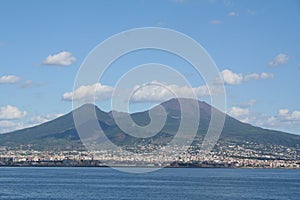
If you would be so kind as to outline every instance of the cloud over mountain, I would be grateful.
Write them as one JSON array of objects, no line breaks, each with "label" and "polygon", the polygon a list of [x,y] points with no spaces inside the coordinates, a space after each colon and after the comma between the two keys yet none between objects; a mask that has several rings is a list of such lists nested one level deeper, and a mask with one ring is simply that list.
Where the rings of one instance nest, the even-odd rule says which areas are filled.
[{"label": "cloud over mountain", "polygon": [[72,98],[74,101],[83,102],[84,102],[96,100],[105,100],[110,98],[112,94],[113,90],[113,87],[105,85],[103,85],[100,83],[94,83],[96,84],[89,85],[85,85],[81,86],[74,91],[72,92],[67,92],[63,94],[62,100],[67,101],[72,101]]},{"label": "cloud over mountain", "polygon": [[213,88],[211,87],[209,92],[209,90],[207,86],[203,85],[196,87],[191,88],[187,86],[181,86],[174,84],[163,84],[159,82],[155,81],[154,81],[149,84],[139,85],[135,85],[134,91],[135,91],[131,99],[132,102],[159,102],[167,100],[171,98],[177,97],[178,98],[182,97],[183,98],[192,98],[193,96],[200,97],[209,96],[211,92],[212,95],[219,93],[217,87]]}]

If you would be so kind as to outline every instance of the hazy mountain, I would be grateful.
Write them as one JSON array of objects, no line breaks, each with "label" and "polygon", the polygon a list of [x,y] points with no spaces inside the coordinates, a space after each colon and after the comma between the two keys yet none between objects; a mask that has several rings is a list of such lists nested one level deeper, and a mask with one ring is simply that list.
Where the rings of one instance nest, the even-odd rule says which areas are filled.
[{"label": "hazy mountain", "polygon": [[[151,143],[164,144],[172,140],[178,129],[181,119],[181,115],[180,106],[177,99],[171,99],[151,109],[153,116],[160,117],[164,114],[160,108],[162,106],[165,110],[167,115],[166,122],[161,131],[154,136],[149,138],[137,138],[124,133],[117,125],[113,117],[113,113],[121,120],[126,113],[110,112],[106,112],[102,111],[97,107],[91,104],[86,104],[65,115],[53,120],[37,126],[0,135],[0,145],[11,147],[28,147],[29,144],[33,149],[82,149],[83,147],[75,127],[73,119],[73,111],[85,119],[83,123],[78,126],[83,129],[88,133],[83,137],[99,140],[102,138],[97,138],[97,131],[93,126],[93,119],[90,113],[95,110],[97,117],[97,121],[108,138],[114,143],[121,146],[124,145],[147,144]],[[264,145],[282,145],[288,147],[297,147],[300,143],[300,135],[296,135],[273,130],[269,130],[253,126],[249,124],[241,122],[221,112],[202,101],[197,101],[200,111],[200,120],[197,135],[198,138],[203,138],[207,131],[213,110],[217,116],[225,115],[225,124],[220,139],[240,143],[252,142]],[[195,118],[195,100],[187,99],[180,99],[184,108],[183,112],[187,115],[188,121],[193,125]],[[137,125],[145,126],[150,122],[149,111],[134,113],[130,115]],[[134,131],[135,129],[133,125],[129,125],[128,129]],[[188,128],[184,131],[188,132]]]}]

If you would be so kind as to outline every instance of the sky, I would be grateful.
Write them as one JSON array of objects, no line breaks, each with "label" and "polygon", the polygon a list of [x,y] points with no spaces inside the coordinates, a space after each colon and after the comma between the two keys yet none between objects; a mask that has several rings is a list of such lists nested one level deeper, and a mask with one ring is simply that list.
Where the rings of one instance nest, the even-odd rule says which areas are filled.
[{"label": "sky", "polygon": [[[110,96],[121,77],[136,66],[146,63],[161,63],[172,67],[187,79],[200,100],[210,101],[202,76],[196,73],[192,66],[177,56],[157,50],[146,50],[129,53],[112,64],[99,80],[99,82],[73,89],[76,76],[83,62],[95,47],[113,35],[131,29],[147,27],[158,27],[170,29],[183,33],[198,42],[209,54],[218,68],[225,84],[227,113],[240,120],[256,126],[300,134],[300,32],[300,2],[296,0],[250,1],[211,0],[205,1],[188,0],[120,1],[29,1],[0,0],[0,134],[15,130],[36,125],[53,119],[72,110],[72,98],[77,102],[82,102],[96,93],[96,104],[103,110],[107,111],[111,109]],[[145,76],[154,85],[148,86],[141,84],[132,99],[130,106],[130,112],[144,110],[171,97],[159,84],[166,84],[169,89],[185,94],[185,87],[176,83],[177,78],[169,78],[167,73],[156,73],[151,75],[147,73],[138,77],[142,80]]]}]

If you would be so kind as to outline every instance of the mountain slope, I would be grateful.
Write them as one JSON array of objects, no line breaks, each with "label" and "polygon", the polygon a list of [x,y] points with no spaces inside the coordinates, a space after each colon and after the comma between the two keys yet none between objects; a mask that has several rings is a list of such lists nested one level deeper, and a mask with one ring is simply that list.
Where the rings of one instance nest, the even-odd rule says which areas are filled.
[{"label": "mountain slope", "polygon": [[[73,113],[71,112],[56,119],[37,126],[0,135],[0,146],[17,147],[39,149],[84,149],[77,133],[73,119]],[[164,108],[167,114],[166,122],[161,131],[154,136],[146,139],[133,137],[123,132],[117,125],[114,120],[111,112],[104,112],[92,104],[86,104],[73,111],[80,114],[87,119],[85,123],[80,125],[86,129],[89,134],[88,137],[93,137],[98,133],[91,126],[92,121],[88,120],[90,118],[89,113],[95,109],[97,117],[97,120],[107,137],[114,143],[121,146],[127,145],[146,144],[165,144],[171,140],[177,132],[180,122],[181,113],[179,104],[177,99],[172,99],[161,104]],[[251,142],[264,145],[282,145],[288,147],[297,147],[300,143],[300,135],[290,134],[278,131],[264,129],[241,122],[227,115],[226,114],[224,127],[220,139],[231,141],[237,143],[244,143]],[[200,120],[197,134],[199,138],[203,138],[207,131],[211,116],[212,108],[219,115],[225,115],[205,102],[197,101],[200,111]],[[139,125],[144,126],[150,122],[149,111],[135,113],[131,114],[132,119]],[[195,109],[192,103],[196,100],[184,99],[180,99],[187,109],[183,111],[190,115],[188,115],[190,122],[196,118],[194,117]],[[152,109],[154,116],[162,113],[156,112],[155,107]]]}]

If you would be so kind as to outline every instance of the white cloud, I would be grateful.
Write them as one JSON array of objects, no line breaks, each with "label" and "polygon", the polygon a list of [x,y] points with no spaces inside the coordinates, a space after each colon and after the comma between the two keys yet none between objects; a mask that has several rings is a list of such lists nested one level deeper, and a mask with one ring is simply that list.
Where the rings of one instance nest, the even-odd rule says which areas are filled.
[{"label": "white cloud", "polygon": [[287,109],[280,109],[278,112],[279,116],[284,116],[288,114],[289,110]]},{"label": "white cloud", "polygon": [[21,122],[16,122],[15,120],[23,118],[27,115],[27,112],[25,111],[21,111],[16,107],[10,105],[6,105],[8,106],[0,107],[0,133],[4,133],[12,131],[19,129],[24,128],[23,123]]},{"label": "white cloud", "polygon": [[37,85],[32,82],[34,81],[29,80],[25,80],[17,76],[13,75],[6,75],[4,76],[0,76],[0,84],[13,84],[18,86],[22,88],[28,88],[34,85]]},{"label": "white cloud", "polygon": [[238,16],[238,13],[234,12],[230,12],[229,11],[228,16],[234,17]]},{"label": "white cloud", "polygon": [[255,73],[253,73],[245,75],[244,80],[246,81],[253,80],[264,79],[273,78],[274,76],[273,74],[269,73],[262,72],[261,74]]},{"label": "white cloud", "polygon": [[27,114],[27,112],[25,111],[21,111],[16,107],[10,105],[6,105],[8,106],[2,107],[0,109],[0,120],[18,119],[25,117]]},{"label": "white cloud", "polygon": [[17,122],[9,120],[4,120],[0,121],[0,134],[3,133],[5,133],[13,131],[19,129],[25,128],[26,127],[22,124],[24,123],[18,122]]},{"label": "white cloud", "polygon": [[251,73],[253,74],[247,74],[244,79],[247,81],[250,80],[258,80],[260,77],[260,75],[256,73]]},{"label": "white cloud", "polygon": [[48,114],[46,115],[38,115],[34,117],[30,118],[29,123],[29,124],[33,126],[36,125],[41,124],[54,119],[58,117],[62,116],[62,114]]},{"label": "white cloud", "polygon": [[231,71],[227,69],[226,69],[222,71],[221,74],[225,84],[234,85],[240,84],[241,83],[243,79],[243,75],[242,74],[238,74]]},{"label": "white cloud", "polygon": [[278,115],[281,120],[288,121],[299,121],[300,123],[300,111],[293,111],[291,112],[287,109],[281,109],[278,111]]},{"label": "white cloud", "polygon": [[56,54],[50,55],[41,63],[44,65],[55,65],[66,66],[70,65],[77,60],[76,59],[73,55],[72,57],[72,53],[66,51],[62,51],[62,52]]},{"label": "white cloud", "polygon": [[[5,119],[1,118],[0,123],[0,134],[3,133],[5,133],[13,131],[30,127],[38,125],[45,122],[49,121],[58,117],[62,116],[62,114],[48,114],[40,116],[40,115],[30,118],[30,120],[26,122],[18,120],[15,120],[20,118],[9,118]],[[24,111],[23,113],[23,117],[25,117]]]},{"label": "white cloud", "polygon": [[244,116],[238,117],[237,118],[242,121],[245,120],[245,122],[249,123],[253,125],[265,128],[274,129],[283,131],[288,132],[292,132],[298,134],[300,134],[300,111],[294,110],[296,111],[291,111],[287,109],[279,109],[277,115],[268,115],[260,113],[250,112],[249,110],[249,114]]},{"label": "white cloud", "polygon": [[36,85],[33,81],[29,80],[24,80],[26,81],[23,81],[20,85],[21,88],[29,88],[35,85]]},{"label": "white cloud", "polygon": [[273,67],[285,64],[287,64],[289,60],[289,56],[285,54],[281,53],[279,54],[272,60],[267,64],[272,67]]},{"label": "white cloud", "polygon": [[216,25],[217,25],[224,23],[220,20],[211,20],[210,23]]},{"label": "white cloud", "polygon": [[[226,113],[237,119],[243,122],[251,124],[259,127],[277,130],[280,130],[286,132],[290,132],[298,134],[300,134],[300,111],[297,110],[291,111],[287,109],[280,109],[276,115],[270,115],[252,111],[247,107],[238,106],[234,106]],[[255,102],[255,100],[251,101],[248,102],[250,103]]]},{"label": "white cloud", "polygon": [[165,101],[171,98],[173,98],[177,96],[178,98],[182,97],[183,98],[193,98],[194,96],[199,97],[210,96],[210,92],[211,92],[211,95],[217,94],[220,92],[217,86],[215,87],[210,87],[211,91],[210,91],[209,91],[208,87],[204,85],[197,87],[191,88],[187,86],[180,86],[173,84],[168,84],[170,85],[160,83],[156,81],[153,81],[149,84],[137,85],[134,89],[135,92],[131,98],[132,103],[133,102],[158,102]]},{"label": "white cloud", "polygon": [[238,85],[245,81],[255,80],[273,78],[274,76],[274,75],[270,73],[262,72],[261,74],[255,73],[248,74],[244,75],[240,73],[236,73],[231,71],[231,70],[226,69],[221,72],[221,75],[225,84],[230,85]]},{"label": "white cloud", "polygon": [[[132,92],[134,92],[131,98],[131,102],[160,102],[175,97],[173,94],[177,94],[177,97],[181,97],[192,98],[193,91],[197,97],[201,97],[213,95],[219,94],[221,91],[218,86],[211,87],[209,92],[208,86],[203,85],[198,87],[190,88],[187,86],[180,86],[173,84],[168,84],[170,85],[160,83],[156,81],[153,81],[149,84],[137,85],[132,88]],[[67,92],[63,94],[62,100],[67,101],[72,101],[72,100],[80,102],[89,102],[94,100],[94,94],[96,101],[106,100],[111,98],[114,88],[110,86],[106,85],[102,85],[101,83],[97,83],[92,85],[85,85],[78,88],[73,92]],[[131,92],[131,90],[125,91],[125,90],[121,92]]]},{"label": "white cloud", "polygon": [[263,79],[273,78],[275,76],[273,74],[269,73],[267,73],[263,72],[262,74],[261,72],[260,78]]},{"label": "white cloud", "polygon": [[1,76],[0,79],[0,84],[14,84],[19,82],[20,81],[20,77],[13,75],[7,75],[5,76]]},{"label": "white cloud", "polygon": [[249,115],[249,109],[245,108],[238,107],[234,106],[235,107],[232,107],[228,113],[230,115],[234,117],[244,117],[248,115]]},{"label": "white cloud", "polygon": [[100,83],[96,83],[92,85],[85,85],[81,86],[74,91],[72,92],[67,92],[63,94],[62,100],[69,101],[73,101],[71,100],[82,102],[94,100],[104,100],[109,99],[111,96],[113,91],[113,87],[105,85],[103,85]]},{"label": "white cloud", "polygon": [[273,116],[267,118],[267,123],[265,123],[270,125],[268,126],[276,126],[276,118]]},{"label": "white cloud", "polygon": [[0,121],[0,127],[3,128],[11,128],[15,126],[16,126],[17,123],[13,121],[7,120],[2,120],[4,121]]}]

